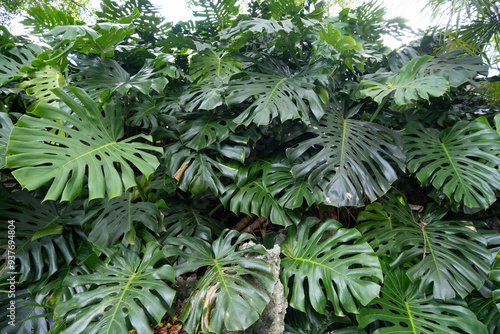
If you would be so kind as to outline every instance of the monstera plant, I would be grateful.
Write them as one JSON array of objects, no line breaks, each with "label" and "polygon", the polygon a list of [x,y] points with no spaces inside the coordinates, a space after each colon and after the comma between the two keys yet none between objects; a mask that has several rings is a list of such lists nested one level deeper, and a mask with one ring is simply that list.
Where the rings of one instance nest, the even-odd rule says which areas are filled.
[{"label": "monstera plant", "polygon": [[[497,214],[500,185],[500,120],[495,102],[472,90],[485,84],[488,65],[469,49],[451,51],[440,36],[418,36],[405,47],[392,51],[384,47],[382,36],[406,28],[400,20],[384,21],[384,9],[372,1],[328,17],[323,3],[310,0],[254,0],[244,13],[235,0],[192,1],[198,21],[165,23],[158,9],[147,0],[104,1],[89,24],[47,5],[28,9],[25,22],[34,38],[17,37],[1,27],[0,60],[0,284],[13,291],[0,300],[0,328],[7,333],[144,333],[160,332],[215,333],[245,330],[261,319],[267,307],[287,304],[285,333],[496,333],[500,327],[500,235],[484,222]],[[288,303],[270,302],[279,280]],[[189,292],[179,290],[187,279],[196,281]],[[280,250],[280,259],[268,260],[270,248]],[[9,305],[16,306],[16,317],[9,317]]]}]

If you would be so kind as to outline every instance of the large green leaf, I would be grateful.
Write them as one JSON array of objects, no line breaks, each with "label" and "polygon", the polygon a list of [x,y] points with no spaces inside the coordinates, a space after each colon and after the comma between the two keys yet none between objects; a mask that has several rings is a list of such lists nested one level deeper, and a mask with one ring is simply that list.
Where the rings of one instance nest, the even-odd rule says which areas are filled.
[{"label": "large green leaf", "polygon": [[198,151],[209,146],[216,141],[220,143],[229,137],[229,130],[232,122],[223,115],[213,112],[202,112],[189,115],[189,118],[183,121],[179,126],[180,140],[188,147]]},{"label": "large green leaf", "polygon": [[65,26],[56,26],[46,35],[60,38],[62,44],[68,44],[63,54],[76,50],[82,53],[89,53],[100,54],[102,58],[113,55],[116,47],[120,43],[129,35],[134,33],[134,29],[131,28],[129,24],[123,24],[102,22],[96,24],[95,29],[88,26],[71,25]]},{"label": "large green leaf", "polygon": [[61,303],[56,306],[55,313],[57,318],[66,318],[69,326],[60,333],[93,333],[97,334],[126,333],[130,330],[128,323],[135,329],[138,334],[151,334],[148,316],[158,324],[167,311],[166,307],[174,301],[175,291],[167,285],[166,281],[173,282],[175,274],[173,268],[168,265],[157,265],[164,257],[158,243],[152,242],[147,244],[141,259],[138,246],[134,248],[126,248],[121,245],[100,250],[108,257],[106,262],[100,260],[93,273],[75,276],[70,276],[65,279],[65,285],[72,287],[83,286],[89,284],[96,288],[75,295],[70,299]]},{"label": "large green leaf", "polygon": [[211,50],[196,54],[191,58],[190,65],[190,69],[189,73],[193,80],[199,82],[205,78],[214,77],[225,77],[238,72],[241,71],[242,67],[241,62],[237,61],[228,53],[217,53]]},{"label": "large green leaf", "polygon": [[74,76],[83,77],[83,79],[77,81],[76,86],[83,88],[95,100],[103,90],[108,89],[112,92],[117,92],[125,96],[129,90],[133,88],[148,96],[151,88],[161,93],[168,81],[164,76],[154,78],[155,73],[152,67],[145,65],[139,72],[132,76],[126,71],[114,60],[110,59],[106,59],[80,71]]},{"label": "large green leaf", "polygon": [[179,101],[180,103],[186,110],[191,112],[198,109],[207,110],[211,110],[224,104],[223,94],[227,86],[227,78],[215,77],[204,79],[199,85],[192,86],[181,95]]},{"label": "large green leaf", "polygon": [[7,147],[8,140],[10,136],[10,134],[14,126],[10,118],[8,113],[2,112],[0,112],[0,165],[0,169],[4,167],[5,166],[6,158],[5,154]]},{"label": "large green leaf", "polygon": [[0,55],[0,85],[3,85],[13,80],[20,79],[25,74],[20,71],[23,67],[31,68],[31,62],[36,59],[32,52],[31,52],[29,48],[19,48],[15,47],[8,50],[8,55]]},{"label": "large green leaf", "polygon": [[334,206],[364,206],[363,197],[368,197],[372,202],[389,190],[391,183],[397,179],[397,173],[393,164],[404,170],[404,157],[402,149],[402,137],[399,133],[378,124],[351,119],[347,119],[336,113],[327,113],[318,124],[308,126],[305,131],[315,136],[304,140],[287,151],[288,158],[293,162],[300,159],[307,151],[313,155],[301,163],[293,166],[292,173],[295,178],[300,179],[307,175],[310,183],[314,186],[323,180],[328,180],[329,184],[325,188],[325,203]]},{"label": "large green leaf", "polygon": [[224,226],[221,222],[213,218],[201,209],[197,207],[195,198],[190,205],[183,203],[173,204],[169,203],[169,207],[165,211],[164,225],[166,230],[166,237],[168,238],[180,235],[187,236],[191,236],[195,235],[201,227],[208,227],[212,233],[219,235],[222,231]]},{"label": "large green leaf", "polygon": [[136,230],[143,226],[155,232],[156,232],[159,223],[162,223],[162,217],[158,208],[154,203],[142,202],[133,202],[134,198],[132,192],[127,192],[120,197],[114,198],[99,205],[95,208],[91,209],[82,222],[88,225],[86,229],[91,229],[87,239],[99,247],[110,247],[122,239],[132,245],[136,237]]},{"label": "large green leaf", "polygon": [[[48,103],[57,106],[59,104],[57,96],[52,90],[66,86],[66,80],[57,65],[46,65],[39,69],[29,72],[25,78],[20,84],[16,85],[17,88],[25,89],[27,94],[35,97],[38,101]],[[30,79],[28,81],[26,77]]]},{"label": "large green leaf", "polygon": [[[285,256],[281,263],[282,268],[281,277],[288,296],[290,279],[293,278],[293,286],[291,294],[290,306],[305,312],[305,298],[308,297],[314,309],[318,312],[324,314],[326,309],[327,301],[333,305],[336,315],[344,315],[344,311],[351,313],[358,313],[358,304],[366,305],[379,294],[380,286],[375,282],[382,281],[382,272],[376,255],[367,243],[353,244],[351,243],[361,237],[360,233],[354,229],[344,229],[340,223],[330,219],[320,224],[318,219],[310,217],[297,226],[289,227],[285,240],[281,245],[281,250]],[[328,233],[328,238],[322,238]],[[307,290],[305,285],[307,279]]]},{"label": "large green leaf", "polygon": [[[48,311],[42,307],[36,305],[30,292],[26,289],[16,289],[15,294],[15,299],[10,299],[5,296],[0,304],[0,325],[2,329],[2,334],[31,334],[35,333],[40,334],[44,334],[48,332],[49,325],[45,316],[44,316]],[[9,307],[12,307],[10,301],[14,301],[13,309],[14,313],[11,314]],[[6,287],[0,285],[0,289],[4,288],[5,290]],[[14,316],[11,318],[8,316],[10,315]]]},{"label": "large green leaf", "polygon": [[194,8],[193,15],[196,17],[205,19],[208,23],[215,26],[219,29],[223,29],[229,25],[232,16],[236,16],[239,10],[239,6],[236,0],[227,0],[223,1],[213,0],[192,0],[193,8]]},{"label": "large green leaf", "polygon": [[408,124],[405,134],[405,148],[407,155],[407,168],[425,185],[431,184],[454,202],[467,206],[465,207],[487,209],[496,199],[495,190],[500,190],[500,173],[496,166],[500,166],[500,137],[497,132],[478,122],[461,121],[449,128],[441,131],[431,128],[426,128],[417,122]]},{"label": "large green leaf", "polygon": [[374,334],[397,333],[418,333],[427,334],[440,333],[455,334],[464,333],[487,334],[486,326],[477,320],[476,316],[467,308],[465,303],[455,300],[440,301],[433,299],[431,294],[426,296],[419,292],[418,285],[413,284],[408,278],[403,268],[386,272],[384,285],[381,290],[381,297],[373,300],[369,307],[362,308],[357,316],[360,328],[364,328],[374,321],[383,321],[387,323],[386,327],[379,328],[372,333]]},{"label": "large green leaf", "polygon": [[457,87],[467,82],[476,85],[473,79],[479,73],[487,75],[488,71],[488,66],[484,64],[481,56],[466,56],[464,50],[453,50],[453,51],[438,55],[433,58],[420,69],[420,75],[438,75],[442,76],[448,80],[451,87]]},{"label": "large green leaf", "polygon": [[399,72],[395,75],[383,78],[379,82],[368,80],[362,80],[360,84],[368,87],[360,91],[361,93],[372,98],[379,104],[383,104],[384,99],[388,97],[393,93],[394,102],[398,105],[405,105],[417,100],[422,99],[429,100],[429,96],[442,96],[449,88],[449,83],[444,77],[437,75],[432,75],[421,77],[416,77],[419,71],[433,56],[422,56],[414,58],[403,66]]},{"label": "large green leaf", "polygon": [[319,63],[296,74],[290,73],[290,69],[283,64],[270,64],[264,69],[266,73],[249,72],[247,76],[239,80],[231,81],[227,92],[226,103],[230,106],[236,106],[251,98],[256,100],[233,121],[247,125],[253,122],[258,125],[267,125],[278,116],[282,122],[291,119],[300,119],[305,123],[310,124],[310,112],[318,119],[325,113],[323,103],[315,90],[315,81],[327,82],[325,74],[321,74],[323,67]]},{"label": "large green leaf", "polygon": [[[71,262],[75,256],[75,245],[71,233],[63,233],[65,224],[78,224],[83,217],[82,202],[76,202],[69,204],[57,204],[51,201],[42,202],[26,191],[12,193],[8,198],[0,198],[0,216],[14,221],[15,231],[15,248],[14,253],[19,264],[16,268],[10,267],[8,271],[17,271],[21,272],[20,281],[35,281],[40,279],[44,273],[53,274],[63,265]],[[0,225],[0,245],[6,246],[10,240],[7,223]]]},{"label": "large green leaf", "polygon": [[159,32],[161,28],[161,24],[163,20],[160,14],[160,8],[154,5],[148,0],[129,0],[118,3],[112,0],[104,0],[100,2],[101,11],[96,11],[96,16],[109,22],[132,22],[136,30],[143,40],[148,41],[151,39],[151,35]]},{"label": "large green leaf", "polygon": [[500,330],[500,284],[490,281],[486,281],[485,285],[478,291],[468,296],[467,301],[469,307],[476,315],[478,320],[487,326],[489,334],[497,334]]},{"label": "large green leaf", "polygon": [[[393,260],[390,268],[396,268],[410,262],[414,263],[407,272],[410,279],[418,284],[422,292],[429,288],[433,290],[434,299],[446,299],[453,298],[457,295],[463,298],[474,289],[482,288],[492,260],[492,256],[486,246],[487,242],[485,238],[473,228],[471,222],[461,221],[444,221],[440,219],[446,211],[441,210],[431,213],[427,213],[421,217],[411,211],[409,207],[394,199],[390,201],[383,199],[383,205],[376,203],[369,205],[366,211],[358,215],[358,221],[363,223],[358,227],[363,235],[362,241],[368,241],[373,248],[377,250],[377,256],[390,256]],[[426,211],[434,211],[433,207],[429,207]]]},{"label": "large green leaf", "polygon": [[[162,150],[147,144],[133,141],[139,139],[150,141],[150,137],[142,135],[132,136],[122,141],[118,141],[124,134],[122,114],[110,108],[105,109],[103,114],[96,103],[80,88],[69,88],[78,99],[79,103],[59,89],[53,91],[75,114],[71,115],[60,109],[44,103],[39,104],[31,113],[42,118],[23,115],[12,131],[7,150],[7,168],[19,168],[12,173],[22,186],[30,190],[38,188],[49,181],[53,180],[44,200],[57,200],[60,196],[63,201],[75,199],[82,190],[85,174],[88,173],[89,199],[102,198],[107,194],[110,198],[120,196],[126,190],[136,185],[136,176],[130,164],[147,177],[153,174],[159,163],[158,158],[144,150],[158,152]],[[56,129],[67,134],[68,138],[51,133],[50,129]],[[72,129],[53,120],[61,120],[73,125]],[[119,171],[115,163],[121,167]]]},{"label": "large green leaf", "polygon": [[165,153],[166,158],[167,174],[178,181],[178,186],[181,190],[190,192],[194,194],[201,194],[210,190],[216,194],[223,193],[225,188],[220,177],[225,176],[233,179],[237,170],[223,162],[217,161],[203,151],[196,152],[184,147],[179,143],[167,146]]},{"label": "large green leaf", "polygon": [[[178,255],[187,260],[175,267],[177,276],[189,272],[193,272],[205,267],[209,267],[198,283],[196,290],[192,292],[179,318],[184,324],[184,329],[190,334],[194,334],[199,326],[205,331],[222,333],[223,326],[228,330],[244,330],[258,320],[260,315],[270,300],[268,293],[272,293],[274,286],[274,281],[272,277],[272,266],[261,259],[243,256],[248,253],[268,254],[262,245],[254,245],[241,250],[237,250],[238,246],[253,237],[248,234],[240,234],[236,231],[227,229],[222,232],[221,236],[210,245],[199,239],[185,236],[168,239],[168,243],[175,246],[166,247],[165,256]],[[176,245],[190,249],[185,251],[181,250]]]},{"label": "large green leaf", "polygon": [[[237,214],[241,212],[249,215],[254,214],[268,218],[274,224],[286,226],[300,223],[300,214],[296,211],[291,210],[302,205],[304,196],[308,202],[311,201],[310,205],[317,201],[317,189],[314,194],[303,192],[309,192],[308,186],[302,182],[298,182],[298,189],[295,187],[296,183],[294,179],[290,177],[289,172],[284,172],[285,167],[281,168],[264,161],[259,161],[240,167],[236,176],[236,182],[226,187],[221,202],[225,205],[229,204],[229,209]],[[280,196],[284,192],[286,188],[290,189],[291,193]],[[291,198],[292,195],[297,195],[297,198]],[[262,176],[258,176],[262,171]]]}]

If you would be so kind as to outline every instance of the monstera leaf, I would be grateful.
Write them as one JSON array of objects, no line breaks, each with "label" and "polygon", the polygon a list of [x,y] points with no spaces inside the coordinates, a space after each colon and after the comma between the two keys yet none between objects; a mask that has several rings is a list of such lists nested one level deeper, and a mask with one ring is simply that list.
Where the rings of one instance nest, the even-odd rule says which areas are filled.
[{"label": "monstera leaf", "polygon": [[451,87],[457,87],[468,82],[474,85],[478,85],[472,79],[479,73],[487,75],[488,71],[488,66],[483,64],[483,60],[481,56],[466,56],[464,50],[455,50],[439,55],[433,58],[420,69],[420,75],[438,75],[442,76],[448,80]]},{"label": "monstera leaf", "polygon": [[193,203],[189,205],[183,203],[175,204],[169,204],[169,206],[166,210],[164,222],[167,238],[181,235],[190,237],[196,234],[198,229],[201,227],[208,227],[212,233],[220,235],[224,226],[221,222],[211,217],[206,213],[196,207],[196,203],[193,199]]},{"label": "monstera leaf", "polygon": [[217,0],[193,0],[192,4],[194,9],[193,14],[195,17],[202,18],[212,25],[216,26],[221,30],[228,26],[230,22],[232,16],[236,16],[239,11],[239,7],[236,0],[219,1]]},{"label": "monstera leaf", "polygon": [[405,64],[397,74],[383,78],[379,82],[367,80],[362,80],[360,84],[367,86],[361,93],[372,98],[379,104],[385,104],[382,102],[393,93],[394,101],[397,105],[405,105],[417,100],[422,99],[429,100],[430,95],[436,97],[444,94],[449,88],[449,83],[444,77],[437,75],[432,75],[421,77],[416,77],[419,71],[433,56],[422,56],[414,58]]},{"label": "monstera leaf", "polygon": [[[10,266],[8,271],[17,271],[21,272],[20,281],[32,281],[39,280],[44,273],[53,274],[64,264],[70,263],[75,258],[75,245],[71,233],[63,233],[65,224],[78,224],[83,217],[82,202],[76,202],[69,204],[57,204],[51,201],[42,202],[26,191],[11,193],[8,198],[1,198],[0,203],[0,215],[14,221],[15,231],[15,256],[20,265],[17,270]],[[7,245],[9,240],[8,228],[7,224],[2,224],[1,229],[0,245]]]},{"label": "monstera leaf", "polygon": [[[59,88],[53,91],[75,114],[71,115],[60,109],[44,103],[39,104],[31,113],[42,118],[23,115],[12,131],[7,150],[7,168],[19,168],[12,173],[22,186],[30,190],[37,189],[47,182],[52,181],[44,200],[57,200],[60,196],[62,201],[70,201],[76,198],[82,190],[85,175],[88,171],[89,199],[103,198],[107,192],[109,198],[120,196],[124,189],[128,189],[136,185],[136,176],[130,164],[147,177],[153,174],[159,163],[158,158],[144,150],[158,152],[162,149],[143,143],[133,141],[139,139],[150,141],[150,137],[140,134],[118,142],[124,133],[122,114],[110,108],[105,109],[103,114],[96,103],[80,88],[68,88],[79,99],[79,103]],[[50,129],[56,129],[69,135],[64,137],[51,133]],[[53,121],[61,120],[72,124],[72,128]],[[119,172],[115,164],[119,164],[121,171]]]},{"label": "monstera leaf", "polygon": [[154,5],[148,0],[129,0],[118,3],[112,0],[103,0],[100,5],[101,7],[101,11],[96,11],[96,16],[109,22],[132,22],[138,31],[139,34],[145,41],[148,34],[158,32],[163,19],[159,14],[160,8]]},{"label": "monstera leaf", "polygon": [[184,107],[184,109],[190,112],[200,109],[205,110],[211,110],[224,104],[223,94],[227,85],[227,78],[215,77],[204,79],[201,84],[190,88],[182,94],[179,100],[180,104]]},{"label": "monstera leaf", "polygon": [[[0,305],[0,325],[2,329],[2,334],[20,334],[43,333],[47,333],[49,328],[46,317],[48,311],[41,306],[37,306],[30,292],[26,289],[24,289],[15,291],[15,299],[10,299],[4,298]],[[8,303],[12,300],[16,302],[13,307],[14,313],[12,318],[9,317],[11,310],[7,309],[12,305]],[[0,288],[3,288],[0,284]]]},{"label": "monstera leaf", "polygon": [[152,68],[146,65],[139,72],[132,76],[127,72],[114,60],[110,59],[106,59],[77,73],[76,75],[85,78],[76,82],[76,85],[82,88],[95,100],[103,90],[110,89],[111,93],[117,92],[125,96],[129,90],[133,88],[148,96],[150,89],[155,89],[158,93],[162,93],[163,89],[168,81],[164,76],[154,78],[155,74]]},{"label": "monstera leaf", "polygon": [[15,47],[8,50],[8,55],[0,55],[0,85],[3,85],[13,80],[19,79],[23,77],[25,73],[21,73],[22,67],[31,68],[31,62],[36,59],[32,52],[31,52],[29,48],[19,48]]},{"label": "monstera leaf", "polygon": [[166,281],[173,282],[175,277],[174,269],[168,265],[157,265],[164,257],[158,243],[152,242],[147,244],[141,259],[138,245],[134,248],[126,248],[122,245],[100,250],[107,256],[107,262],[99,261],[93,273],[75,276],[68,276],[65,280],[65,285],[72,287],[83,286],[89,284],[96,288],[76,294],[72,298],[57,305],[55,311],[56,318],[66,318],[69,326],[61,332],[62,334],[73,333],[126,333],[132,328],[128,328],[128,322],[133,327],[138,334],[151,333],[148,317],[155,323],[159,323],[166,312],[165,306],[169,305],[174,301],[175,291],[168,286]]},{"label": "monstera leaf", "polygon": [[425,128],[417,123],[409,123],[405,134],[405,149],[407,153],[407,165],[409,170],[416,175],[420,182],[426,185],[432,184],[435,188],[446,195],[452,202],[463,203],[466,207],[473,208],[487,209],[496,199],[495,190],[500,190],[500,172],[496,166],[500,166],[500,138],[497,132],[478,122],[462,121],[441,132],[431,128]]},{"label": "monstera leaf", "polygon": [[500,284],[490,281],[486,281],[485,285],[477,292],[474,293],[467,298],[468,307],[476,314],[478,320],[487,326],[489,334],[496,334],[500,329]]},{"label": "monstera leaf", "polygon": [[100,54],[102,58],[114,55],[115,47],[120,43],[129,35],[134,34],[134,29],[131,28],[129,24],[124,24],[100,22],[93,28],[88,26],[78,25],[57,26],[50,31],[46,36],[53,36],[61,39],[61,43],[67,45],[63,53],[64,54],[77,50],[81,53],[89,53]]},{"label": "monstera leaf", "polygon": [[307,126],[306,132],[313,134],[313,138],[303,140],[294,147],[287,150],[287,156],[292,162],[300,159],[304,153],[309,152],[313,155],[309,159],[292,167],[292,173],[295,178],[300,179],[307,175],[310,183],[314,185],[325,179],[330,181],[325,190],[325,203],[334,206],[364,206],[363,197],[368,197],[372,202],[385,193],[397,178],[397,173],[391,162],[404,171],[402,144],[402,135],[378,124],[343,118],[337,113],[327,113],[318,124]]},{"label": "monstera leaf", "polygon": [[57,106],[59,105],[58,98],[52,90],[66,86],[66,80],[57,65],[47,65],[37,70],[27,73],[29,80],[25,80],[16,86],[18,88],[25,89],[27,94],[35,97],[37,101],[44,102]]},{"label": "monstera leaf", "polygon": [[[254,214],[268,218],[274,224],[285,226],[300,223],[300,216],[299,212],[292,210],[302,205],[303,198],[312,203],[316,202],[314,196],[318,193],[311,194],[308,189],[309,187],[303,183],[297,182],[297,187],[294,179],[290,177],[289,172],[285,172],[286,167],[271,166],[271,163],[264,161],[259,161],[239,168],[236,177],[236,182],[226,187],[221,202],[225,205],[229,204],[229,208],[232,212],[237,213],[241,212],[249,215]],[[284,192],[286,188],[290,189],[290,193],[286,193],[281,199],[279,197],[280,193]],[[263,176],[258,177],[259,172],[263,172]],[[292,195],[297,195],[297,198],[291,198]]]},{"label": "monstera leaf", "polygon": [[178,181],[178,186],[181,190],[190,192],[193,194],[201,194],[210,190],[216,194],[223,193],[225,188],[220,179],[223,176],[234,178],[237,170],[233,167],[213,159],[213,158],[203,151],[195,152],[188,148],[184,148],[180,143],[176,143],[167,147],[165,153],[167,169],[167,174]]},{"label": "monstera leaf", "polygon": [[192,115],[180,125],[179,130],[180,134],[180,140],[188,147],[198,151],[209,146],[216,141],[220,143],[229,137],[229,128],[233,127],[230,120],[226,119],[223,115],[218,114],[215,112],[204,112],[202,113],[196,113]]},{"label": "monstera leaf", "polygon": [[242,67],[241,62],[237,61],[228,53],[223,53],[219,54],[211,50],[203,52],[194,55],[191,59],[189,73],[193,80],[199,82],[205,78],[214,77],[225,77],[238,72],[241,71]]},{"label": "monstera leaf", "polygon": [[5,166],[6,158],[5,154],[7,147],[8,140],[10,136],[10,134],[14,126],[9,116],[9,114],[2,112],[0,112],[0,126],[1,124],[0,131],[0,169],[4,167]]},{"label": "monstera leaf", "polygon": [[275,64],[270,65],[265,69],[266,73],[249,72],[245,78],[231,81],[227,92],[226,103],[230,106],[238,105],[251,98],[255,97],[255,101],[233,121],[249,126],[252,122],[258,125],[267,125],[278,116],[282,122],[291,119],[300,119],[306,123],[310,123],[310,111],[318,120],[324,113],[323,103],[315,90],[315,81],[327,82],[326,76],[321,74],[322,66],[318,64],[293,75],[283,63],[280,68]]},{"label": "monstera leaf", "polygon": [[[208,267],[208,269],[198,283],[196,289],[189,297],[179,318],[184,324],[184,329],[190,334],[197,333],[197,329],[200,325],[204,332],[222,333],[223,325],[228,331],[244,330],[258,320],[260,315],[269,302],[269,293],[273,292],[274,284],[271,265],[261,259],[243,256],[248,253],[268,254],[262,245],[254,245],[244,249],[236,250],[239,245],[253,237],[248,234],[240,234],[236,231],[227,229],[222,232],[221,236],[210,245],[199,239],[184,236],[168,239],[167,242],[173,246],[165,247],[165,256],[178,255],[188,260],[175,267],[176,274],[181,275],[188,272],[195,272],[201,268]],[[181,250],[178,246],[190,249],[185,251]]]},{"label": "monstera leaf", "polygon": [[156,231],[159,223],[162,223],[162,217],[158,208],[154,203],[142,202],[134,202],[134,200],[132,192],[128,192],[119,197],[106,201],[90,211],[82,221],[82,224],[88,224],[86,229],[91,229],[87,239],[99,247],[110,247],[118,242],[121,238],[130,244],[134,244],[136,233],[137,223],[139,227],[146,226],[149,230]]},{"label": "monstera leaf", "polygon": [[399,269],[386,272],[384,285],[381,290],[381,297],[372,301],[368,307],[362,308],[357,316],[359,327],[364,328],[374,321],[384,321],[388,327],[377,328],[372,334],[399,333],[421,333],[425,334],[438,333],[444,333],[457,334],[461,333],[488,334],[486,326],[477,320],[473,312],[469,310],[463,302],[452,300],[441,301],[433,299],[431,295],[425,296],[419,292],[418,286],[413,284],[408,278],[403,269]]},{"label": "monstera leaf", "polygon": [[[362,305],[366,305],[379,294],[380,287],[375,281],[382,281],[382,272],[376,255],[368,244],[352,244],[352,242],[360,238],[360,233],[354,229],[344,229],[340,223],[330,219],[320,224],[318,219],[310,217],[297,226],[289,227],[285,240],[281,245],[281,250],[285,256],[281,263],[281,278],[288,296],[288,282],[293,278],[290,306],[305,312],[305,298],[308,297],[314,309],[321,314],[325,313],[327,301],[334,305],[335,315],[344,315],[344,311],[352,313],[358,313],[358,306],[356,301]],[[324,239],[325,233],[328,233],[329,237]],[[308,288],[306,289],[305,282],[306,278]],[[313,232],[313,227],[318,227]]]},{"label": "monstera leaf", "polygon": [[[473,228],[471,223],[460,221],[446,221],[440,220],[447,210],[441,210],[431,213],[427,213],[420,217],[411,211],[409,207],[396,200],[390,201],[383,199],[383,206],[377,203],[369,205],[366,211],[358,216],[358,221],[363,223],[358,226],[363,235],[362,241],[369,241],[373,248],[377,249],[377,256],[390,256],[393,260],[390,265],[392,269],[410,262],[415,264],[406,272],[413,282],[417,282],[422,292],[432,286],[434,298],[439,299],[450,299],[458,295],[463,298],[469,294],[472,290],[482,288],[492,260],[492,255],[486,247],[487,242],[485,238]],[[435,207],[430,206],[426,211],[434,211]]]}]

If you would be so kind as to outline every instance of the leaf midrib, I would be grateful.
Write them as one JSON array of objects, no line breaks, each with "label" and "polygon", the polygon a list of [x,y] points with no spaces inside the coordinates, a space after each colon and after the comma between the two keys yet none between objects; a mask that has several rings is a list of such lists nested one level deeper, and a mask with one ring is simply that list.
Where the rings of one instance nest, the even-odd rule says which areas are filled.
[{"label": "leaf midrib", "polygon": [[115,307],[115,309],[112,316],[111,315],[111,320],[109,323],[109,325],[106,331],[106,333],[110,333],[111,326],[114,321],[115,318],[118,310],[120,309],[120,305],[123,301],[124,300],[124,296],[128,290],[131,283],[134,279],[136,274],[134,271],[131,276],[124,288],[118,300],[118,302]]},{"label": "leaf midrib", "polygon": [[293,257],[294,263],[293,261],[292,267],[294,266],[295,262],[300,261],[313,264],[327,269],[334,272],[340,276],[346,279],[346,280],[353,281],[351,278],[328,266],[323,264],[320,262],[316,262],[308,259],[297,257]]},{"label": "leaf midrib", "polygon": [[457,176],[460,186],[462,189],[468,187],[464,187],[464,182],[458,170],[457,169],[453,159],[451,157],[448,150],[447,151],[446,145],[442,142],[440,142],[440,144],[450,163],[453,168],[454,171],[456,176]]},{"label": "leaf midrib", "polygon": [[119,144],[115,141],[101,146],[100,147],[87,152],[71,160],[56,168],[52,171],[52,174],[56,173],[59,170],[70,164],[71,164],[75,161],[79,160],[86,156],[90,155],[95,152],[98,151],[99,151],[109,146],[116,144]]}]

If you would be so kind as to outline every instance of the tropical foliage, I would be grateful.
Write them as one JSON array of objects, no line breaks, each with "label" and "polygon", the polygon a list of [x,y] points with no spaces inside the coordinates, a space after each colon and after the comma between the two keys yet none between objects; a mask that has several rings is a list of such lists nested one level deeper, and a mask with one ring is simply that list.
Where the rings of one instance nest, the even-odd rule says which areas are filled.
[{"label": "tropical foliage", "polygon": [[[268,304],[275,284],[266,249],[279,244],[281,251],[280,277],[288,301],[286,333],[496,333],[500,327],[500,235],[485,224],[484,218],[497,214],[500,185],[500,119],[488,72],[485,53],[449,47],[442,34],[418,36],[408,46],[392,51],[384,47],[382,36],[407,28],[399,21],[384,21],[384,9],[372,1],[328,17],[322,2],[286,0],[251,1],[245,14],[234,0],[194,1],[196,22],[165,23],[157,9],[148,0],[103,1],[93,23],[87,23],[49,5],[28,9],[25,22],[36,38],[28,41],[1,28],[0,65],[0,217],[0,284],[8,285],[12,276],[17,281],[15,296],[0,300],[0,327],[9,333],[147,333],[165,317],[177,318],[189,334],[245,330],[257,321]],[[187,298],[177,298],[178,282],[188,278],[197,280]],[[10,325],[7,308],[13,300],[16,306],[16,327]]]}]

